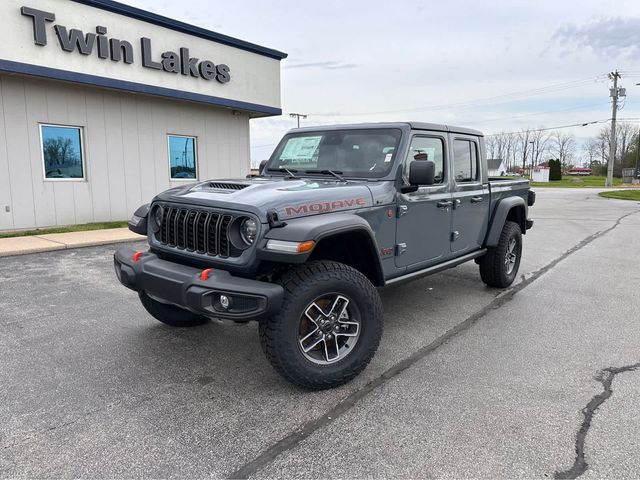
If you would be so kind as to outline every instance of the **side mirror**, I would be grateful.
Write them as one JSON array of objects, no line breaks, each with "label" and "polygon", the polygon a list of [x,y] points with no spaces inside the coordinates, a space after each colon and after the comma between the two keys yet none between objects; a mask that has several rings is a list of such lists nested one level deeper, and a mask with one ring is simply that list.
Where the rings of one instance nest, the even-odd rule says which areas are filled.
[{"label": "side mirror", "polygon": [[131,231],[140,235],[147,235],[148,216],[150,207],[150,204],[145,204],[140,207],[136,210],[131,218],[128,222],[128,227]]},{"label": "side mirror", "polygon": [[409,168],[409,182],[412,186],[427,185],[433,185],[435,180],[435,163],[430,160],[418,160],[410,163]]},{"label": "side mirror", "polygon": [[259,170],[259,175],[262,175],[265,168],[268,162],[268,160],[264,160],[260,162],[258,172]]}]

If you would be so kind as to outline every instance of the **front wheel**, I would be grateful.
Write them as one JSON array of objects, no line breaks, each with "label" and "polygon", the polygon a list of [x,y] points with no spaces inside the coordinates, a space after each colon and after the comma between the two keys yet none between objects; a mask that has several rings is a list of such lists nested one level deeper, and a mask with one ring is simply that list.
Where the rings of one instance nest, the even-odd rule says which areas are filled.
[{"label": "front wheel", "polygon": [[489,248],[487,253],[479,259],[480,274],[483,282],[492,287],[503,288],[510,286],[515,279],[519,268],[522,252],[522,237],[520,228],[518,224],[511,221],[506,221],[499,239],[498,246]]},{"label": "front wheel", "polygon": [[331,388],[344,384],[358,375],[367,365],[377,350],[382,333],[383,323],[382,304],[377,291],[368,279],[355,269],[340,263],[328,261],[314,262],[286,273],[280,281],[285,291],[285,297],[279,314],[260,322],[261,345],[267,357],[275,369],[287,380],[298,386],[314,390]]}]

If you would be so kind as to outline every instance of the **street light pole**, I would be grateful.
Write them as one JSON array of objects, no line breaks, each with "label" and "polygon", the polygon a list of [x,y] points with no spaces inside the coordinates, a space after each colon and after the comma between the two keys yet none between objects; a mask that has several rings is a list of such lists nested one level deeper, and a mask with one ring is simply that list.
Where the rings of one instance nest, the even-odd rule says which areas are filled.
[{"label": "street light pole", "polygon": [[535,141],[529,141],[529,143],[531,146],[531,160],[530,179],[532,176],[534,165],[535,157],[534,155]]},{"label": "street light pole", "polygon": [[[639,179],[640,179],[640,129],[639,127],[637,134],[637,140],[635,170],[635,177]],[[640,86],[640,83],[637,83],[636,86]]]},{"label": "street light pole", "polygon": [[297,120],[297,128],[300,128],[300,118],[306,119],[307,118],[307,114],[294,113],[290,113],[289,116],[292,118],[296,118]]}]

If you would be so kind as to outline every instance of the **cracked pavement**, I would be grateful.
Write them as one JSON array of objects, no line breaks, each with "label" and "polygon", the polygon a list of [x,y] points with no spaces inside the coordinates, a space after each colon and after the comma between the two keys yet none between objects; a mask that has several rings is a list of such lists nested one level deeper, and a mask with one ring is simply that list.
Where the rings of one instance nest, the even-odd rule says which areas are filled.
[{"label": "cracked pavement", "polygon": [[[0,259],[0,365],[0,477],[229,477],[549,477],[572,468],[576,457],[576,436],[584,419],[583,409],[604,387],[595,377],[604,369],[640,363],[640,305],[637,288],[640,278],[640,204],[599,198],[593,189],[538,189],[538,201],[530,213],[537,223],[525,238],[520,284],[504,294],[484,287],[473,263],[382,292],[385,314],[385,331],[380,350],[366,371],[351,384],[329,392],[303,393],[280,379],[261,356],[255,325],[228,328],[216,324],[180,331],[160,325],[144,313],[134,294],[119,286],[112,272],[110,246]],[[639,477],[640,371],[630,371],[614,376],[611,395],[596,409],[584,440],[585,477]]]}]

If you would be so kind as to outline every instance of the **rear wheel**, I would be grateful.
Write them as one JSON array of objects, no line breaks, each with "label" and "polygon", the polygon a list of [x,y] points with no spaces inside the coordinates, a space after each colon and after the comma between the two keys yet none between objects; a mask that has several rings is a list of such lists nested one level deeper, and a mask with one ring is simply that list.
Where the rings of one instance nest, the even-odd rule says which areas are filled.
[{"label": "rear wheel", "polygon": [[479,264],[480,274],[483,282],[492,287],[505,288],[511,285],[517,274],[521,260],[522,250],[522,237],[520,228],[518,224],[511,221],[507,221],[504,226],[497,247],[489,248],[487,254],[479,259]]},{"label": "rear wheel", "polygon": [[207,317],[197,315],[181,308],[168,304],[163,303],[153,299],[143,292],[139,292],[139,297],[142,304],[149,314],[162,323],[175,327],[191,327],[201,325],[210,321]]},{"label": "rear wheel", "polygon": [[283,304],[278,314],[260,322],[260,336],[262,348],[274,368],[285,378],[294,384],[307,389],[323,389],[335,387],[350,381],[366,367],[377,349],[382,333],[382,305],[377,290],[366,277],[353,268],[336,262],[320,261],[293,270],[282,276],[281,283],[286,291]]}]

